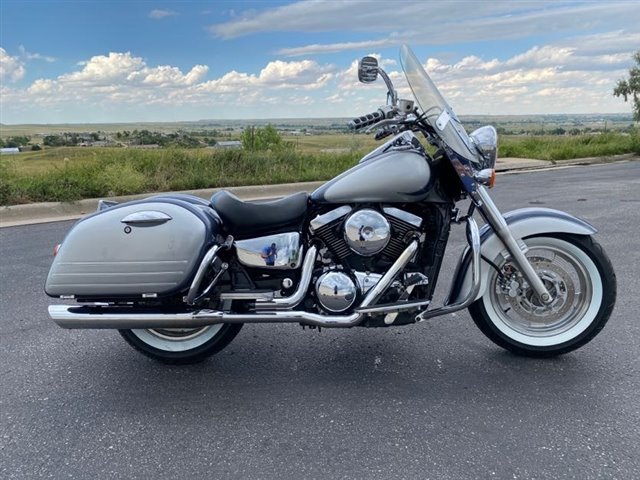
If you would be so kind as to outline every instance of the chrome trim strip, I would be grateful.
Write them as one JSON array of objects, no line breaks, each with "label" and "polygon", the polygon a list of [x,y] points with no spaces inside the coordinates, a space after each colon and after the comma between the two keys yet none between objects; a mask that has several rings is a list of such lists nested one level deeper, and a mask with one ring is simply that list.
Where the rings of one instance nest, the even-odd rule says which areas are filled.
[{"label": "chrome trim strip", "polygon": [[352,207],[346,205],[330,211],[324,214],[316,216],[315,218],[310,221],[310,229],[312,233],[318,229],[346,215],[352,211]]},{"label": "chrome trim strip", "polygon": [[258,292],[252,291],[240,292],[233,291],[229,292],[225,292],[220,294],[220,300],[249,300],[272,301],[274,298],[274,292],[271,291],[267,292]]},{"label": "chrome trim strip", "polygon": [[400,312],[401,311],[410,310],[428,305],[431,302],[428,300],[419,300],[421,301],[405,302],[400,302],[392,304],[383,305],[368,307],[360,308],[356,309],[356,312],[365,314],[384,313]]},{"label": "chrome trim strip", "polygon": [[121,223],[124,223],[128,225],[137,225],[160,224],[170,221],[172,217],[164,212],[149,210],[147,211],[141,211],[132,213],[121,219]]},{"label": "chrome trim strip", "polygon": [[393,207],[384,207],[383,210],[386,214],[392,216],[412,225],[418,228],[421,226],[423,219],[418,216],[400,209]]}]

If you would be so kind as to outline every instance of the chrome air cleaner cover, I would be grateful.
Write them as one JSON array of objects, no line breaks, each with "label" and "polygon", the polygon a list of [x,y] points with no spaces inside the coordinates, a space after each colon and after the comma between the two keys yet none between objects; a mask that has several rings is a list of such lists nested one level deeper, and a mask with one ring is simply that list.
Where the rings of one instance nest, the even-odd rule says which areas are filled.
[{"label": "chrome air cleaner cover", "polygon": [[375,210],[367,209],[362,209],[352,214],[345,223],[345,240],[352,251],[363,256],[372,256],[382,251],[387,245],[391,237],[390,224],[384,216]]}]

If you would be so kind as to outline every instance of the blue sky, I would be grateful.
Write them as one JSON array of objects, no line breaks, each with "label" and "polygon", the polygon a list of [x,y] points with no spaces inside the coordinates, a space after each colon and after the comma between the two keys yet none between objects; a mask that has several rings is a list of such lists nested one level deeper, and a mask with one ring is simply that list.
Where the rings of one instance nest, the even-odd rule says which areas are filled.
[{"label": "blue sky", "polygon": [[368,54],[378,55],[403,96],[410,96],[397,61],[399,45],[409,43],[454,108],[461,114],[592,113],[628,112],[631,108],[610,94],[617,79],[625,75],[632,63],[631,54],[640,47],[640,1],[557,1],[484,2],[468,0],[442,2],[428,1],[333,0],[273,1],[194,1],[172,2],[140,1],[26,1],[2,0],[0,7],[0,121],[4,123],[42,123],[166,121],[237,118],[352,117],[385,102],[383,83],[364,86],[356,82],[355,60]]}]

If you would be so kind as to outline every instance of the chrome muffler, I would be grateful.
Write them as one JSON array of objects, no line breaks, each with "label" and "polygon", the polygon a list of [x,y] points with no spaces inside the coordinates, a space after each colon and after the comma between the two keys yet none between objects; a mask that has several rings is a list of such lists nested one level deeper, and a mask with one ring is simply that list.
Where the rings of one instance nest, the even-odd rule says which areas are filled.
[{"label": "chrome muffler", "polygon": [[225,323],[299,323],[324,327],[350,327],[358,324],[363,315],[356,313],[346,316],[328,316],[301,311],[280,311],[236,314],[207,309],[190,312],[178,313],[128,313],[122,308],[96,307],[61,305],[51,305],[48,309],[50,316],[56,324],[63,328],[72,329],[138,329],[161,328],[193,328]]}]

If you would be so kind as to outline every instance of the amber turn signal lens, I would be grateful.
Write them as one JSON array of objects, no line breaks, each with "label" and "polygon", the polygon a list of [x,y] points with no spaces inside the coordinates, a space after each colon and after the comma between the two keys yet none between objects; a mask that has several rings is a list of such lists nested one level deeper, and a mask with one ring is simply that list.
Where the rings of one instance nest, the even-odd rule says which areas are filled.
[{"label": "amber turn signal lens", "polygon": [[496,178],[496,172],[495,168],[492,170],[488,185],[489,188],[493,188]]}]

